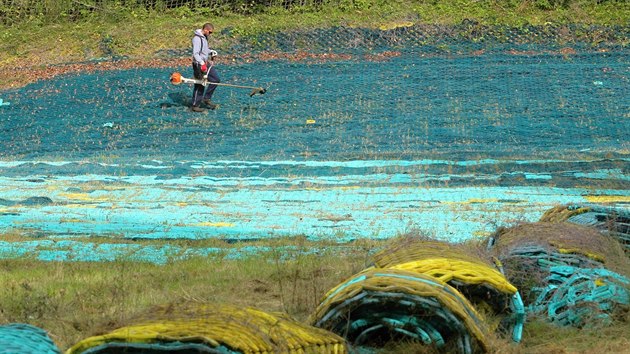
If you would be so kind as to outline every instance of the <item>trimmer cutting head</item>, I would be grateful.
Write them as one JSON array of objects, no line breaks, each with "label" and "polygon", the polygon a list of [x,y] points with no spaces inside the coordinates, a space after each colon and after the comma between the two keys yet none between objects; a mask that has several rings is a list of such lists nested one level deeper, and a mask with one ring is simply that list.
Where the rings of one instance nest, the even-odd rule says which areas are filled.
[{"label": "trimmer cutting head", "polygon": [[266,93],[266,89],[261,87],[253,89],[251,93],[250,92],[250,97],[251,97],[257,94],[261,94],[261,95]]}]

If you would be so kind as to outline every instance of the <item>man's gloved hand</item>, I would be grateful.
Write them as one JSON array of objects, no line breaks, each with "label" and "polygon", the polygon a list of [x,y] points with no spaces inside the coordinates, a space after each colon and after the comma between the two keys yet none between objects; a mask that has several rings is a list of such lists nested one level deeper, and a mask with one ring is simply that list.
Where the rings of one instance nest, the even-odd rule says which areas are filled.
[{"label": "man's gloved hand", "polygon": [[209,55],[212,58],[216,57],[219,54],[214,50],[210,50]]},{"label": "man's gloved hand", "polygon": [[203,74],[207,73],[208,69],[207,63],[204,62],[200,67],[201,70]]}]

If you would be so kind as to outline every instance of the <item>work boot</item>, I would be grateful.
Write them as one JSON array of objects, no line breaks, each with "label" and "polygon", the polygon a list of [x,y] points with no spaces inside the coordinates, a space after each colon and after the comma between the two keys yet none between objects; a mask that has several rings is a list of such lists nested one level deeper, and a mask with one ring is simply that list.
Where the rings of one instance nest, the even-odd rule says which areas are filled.
[{"label": "work boot", "polygon": [[204,99],[203,102],[209,109],[213,110],[217,108],[218,106],[218,104],[216,104],[209,99]]},{"label": "work boot", "polygon": [[196,112],[203,112],[206,110],[198,106],[192,106],[191,109],[191,111]]}]

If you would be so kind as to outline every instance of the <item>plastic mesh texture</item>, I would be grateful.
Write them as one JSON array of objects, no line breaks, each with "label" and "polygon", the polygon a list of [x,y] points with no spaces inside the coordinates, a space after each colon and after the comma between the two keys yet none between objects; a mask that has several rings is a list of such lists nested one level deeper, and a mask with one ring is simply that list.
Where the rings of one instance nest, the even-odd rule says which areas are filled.
[{"label": "plastic mesh texture", "polygon": [[373,257],[374,263],[377,268],[399,269],[427,275],[449,284],[459,291],[478,308],[490,308],[494,315],[502,318],[503,326],[502,330],[511,330],[513,341],[520,341],[525,315],[523,304],[518,291],[492,263],[483,260],[482,256],[476,256],[471,249],[466,250],[458,245],[426,240],[404,239],[377,253]]},{"label": "plastic mesh texture", "polygon": [[597,269],[579,268],[568,266],[553,266],[549,268],[551,274],[546,278],[547,286],[533,289],[537,297],[535,302],[528,307],[528,311],[534,315],[541,315],[551,322],[563,325],[579,327],[604,325],[612,323],[613,319],[612,313],[620,307],[630,305],[630,294],[627,289],[630,284],[630,279],[619,274],[605,269]]},{"label": "plastic mesh texture", "polygon": [[580,265],[587,266],[600,264],[615,268],[623,268],[628,262],[618,241],[600,233],[595,228],[569,223],[552,223],[541,222],[537,223],[528,223],[501,230],[496,238],[495,247],[500,256],[519,253],[519,249],[533,249],[546,250],[555,254],[558,259],[565,258],[574,258],[579,259]]},{"label": "plastic mesh texture", "polygon": [[447,243],[434,241],[403,241],[398,244],[381,251],[372,257],[377,268],[388,268],[409,270],[432,276],[446,283],[453,285],[453,283],[475,286],[480,284],[492,289],[497,294],[512,295],[518,290],[492,265],[485,262],[480,258],[453,245]]},{"label": "plastic mesh texture", "polygon": [[118,350],[134,350],[147,349],[157,353],[171,350],[208,352],[213,353],[276,353],[280,352],[293,353],[307,352],[311,353],[346,353],[344,339],[332,333],[300,323],[283,314],[269,313],[251,308],[243,308],[230,305],[218,305],[185,303],[181,304],[156,307],[146,314],[130,320],[132,324],[116,329],[106,334],[87,338],[81,341],[68,350],[67,354],[90,353],[107,353]]},{"label": "plastic mesh texture", "polygon": [[[557,324],[578,327],[607,325],[628,305],[629,297],[627,288],[629,281],[627,277],[614,271],[616,269],[627,269],[627,259],[623,254],[623,249],[617,241],[598,232],[593,228],[567,223],[544,223],[522,225],[500,232],[495,246],[500,258],[504,264],[509,279],[519,286],[527,296],[525,300],[526,308],[529,315],[537,315]],[[570,219],[572,213],[557,208],[545,214],[544,220],[557,220],[561,214]],[[576,215],[585,215],[581,211]]]},{"label": "plastic mesh texture", "polygon": [[16,323],[0,326],[0,353],[11,354],[59,354],[60,351],[49,336],[47,332],[37,327],[28,324]]},{"label": "plastic mesh texture", "polygon": [[423,58],[410,54],[393,57],[384,62],[351,59],[320,63],[270,61],[263,64],[224,65],[218,68],[224,82],[267,87],[267,93],[249,98],[247,90],[219,87],[213,98],[221,108],[206,115],[191,117],[189,106],[192,87],[171,85],[168,80],[172,70],[188,73],[187,68],[135,69],[68,75],[2,93],[3,98],[12,104],[0,108],[0,158],[29,159],[48,157],[77,159],[104,156],[116,156],[122,159],[141,157],[169,160],[175,157],[184,160],[255,160],[266,157],[281,160],[308,157],[320,160],[351,159],[406,159],[447,156],[451,159],[569,157],[582,150],[595,154],[622,152],[629,146],[625,134],[630,128],[624,113],[630,111],[630,95],[626,79],[628,72],[624,53],[592,53],[575,54],[568,59],[556,54],[517,55],[501,53],[478,56],[442,56]]},{"label": "plastic mesh texture", "polygon": [[410,271],[391,269],[368,269],[343,282],[328,292],[312,316],[312,324],[327,329],[344,336],[351,344],[369,347],[379,347],[393,340],[415,340],[438,348],[468,353],[486,349],[485,328],[483,320],[468,300],[454,288],[432,277]]},{"label": "plastic mesh texture", "polygon": [[589,226],[595,228],[604,234],[609,235],[617,239],[624,246],[626,254],[630,256],[630,212],[626,209],[596,205],[575,205],[565,205],[556,207],[549,210],[541,217],[541,221],[560,222],[565,221],[580,225]]},{"label": "plastic mesh texture", "polygon": [[[386,51],[395,51],[412,52],[422,55],[459,55],[466,54],[509,51],[524,54],[539,51],[541,47],[564,54],[569,54],[584,50],[604,50],[611,51],[623,49],[625,40],[630,33],[630,26],[611,26],[607,27],[573,24],[569,25],[549,24],[538,26],[532,25],[517,27],[483,25],[471,20],[464,20],[461,24],[449,25],[439,25],[419,24],[409,21],[401,21],[384,24],[377,28],[368,28],[341,26],[276,32],[267,32],[246,36],[239,36],[233,28],[221,29],[217,37],[223,44],[222,50],[228,53],[245,53],[274,52],[282,53],[301,52],[305,54],[314,53],[350,53],[377,54]],[[170,57],[189,57],[189,51],[185,49],[171,49],[161,52],[161,56]]]}]

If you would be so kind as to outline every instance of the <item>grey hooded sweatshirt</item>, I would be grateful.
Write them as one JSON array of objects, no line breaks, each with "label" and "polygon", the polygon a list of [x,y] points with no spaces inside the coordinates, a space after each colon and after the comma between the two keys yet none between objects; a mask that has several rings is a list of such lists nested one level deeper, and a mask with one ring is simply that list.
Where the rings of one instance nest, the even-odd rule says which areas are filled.
[{"label": "grey hooded sweatshirt", "polygon": [[209,56],[210,49],[208,45],[208,42],[206,38],[203,34],[202,29],[198,29],[194,31],[194,35],[192,39],[193,52],[193,56],[192,60],[197,63],[201,65],[207,61]]}]

